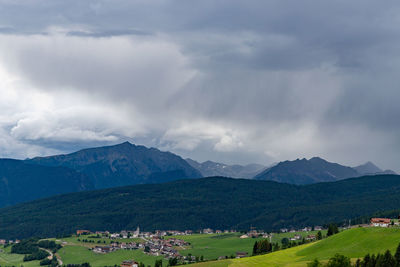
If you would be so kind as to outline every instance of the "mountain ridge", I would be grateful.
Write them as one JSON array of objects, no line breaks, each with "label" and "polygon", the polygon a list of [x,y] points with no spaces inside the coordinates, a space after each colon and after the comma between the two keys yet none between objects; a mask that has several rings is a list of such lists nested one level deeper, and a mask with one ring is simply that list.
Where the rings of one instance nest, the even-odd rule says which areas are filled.
[{"label": "mountain ridge", "polygon": [[204,177],[221,176],[235,178],[245,178],[249,179],[252,178],[262,170],[265,169],[265,166],[260,164],[251,164],[241,165],[237,164],[231,165],[226,164],[212,161],[208,160],[201,163],[189,158],[184,159],[193,167],[199,171]]},{"label": "mountain ridge", "polygon": [[309,184],[321,182],[329,182],[368,175],[391,174],[397,174],[391,170],[383,171],[371,162],[368,162],[362,165],[355,167],[351,167],[327,161],[319,157],[313,157],[308,160],[306,158],[289,161],[289,160],[280,162],[276,165],[264,170],[252,178],[258,180],[268,180],[285,183],[296,184]]},{"label": "mountain ridge", "polygon": [[192,167],[184,160],[179,156],[170,152],[164,152],[154,148],[148,148],[144,146],[132,144],[128,142],[115,145],[83,149],[73,153],[44,157],[37,157],[26,161],[30,163],[48,166],[62,166],[70,168],[89,176],[92,180],[96,189],[135,184],[161,182],[169,181],[173,179],[194,178],[202,177],[201,173]]}]

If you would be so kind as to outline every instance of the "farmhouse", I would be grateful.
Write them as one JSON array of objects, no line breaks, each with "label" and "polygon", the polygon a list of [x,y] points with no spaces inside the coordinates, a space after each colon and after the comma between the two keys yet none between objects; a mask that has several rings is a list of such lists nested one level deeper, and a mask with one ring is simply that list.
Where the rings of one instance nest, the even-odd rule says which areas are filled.
[{"label": "farmhouse", "polygon": [[391,219],[385,218],[371,218],[371,225],[377,227],[388,227],[390,224],[391,223]]},{"label": "farmhouse", "polygon": [[138,263],[132,260],[126,260],[122,262],[120,266],[121,267],[138,267]]},{"label": "farmhouse", "polygon": [[236,258],[241,258],[246,257],[248,253],[247,252],[243,252],[240,251],[236,252]]},{"label": "farmhouse", "polygon": [[88,230],[77,230],[76,233],[78,235],[82,235],[88,234],[92,233]]},{"label": "farmhouse", "polygon": [[314,235],[309,235],[304,239],[309,240],[316,240],[316,236]]}]

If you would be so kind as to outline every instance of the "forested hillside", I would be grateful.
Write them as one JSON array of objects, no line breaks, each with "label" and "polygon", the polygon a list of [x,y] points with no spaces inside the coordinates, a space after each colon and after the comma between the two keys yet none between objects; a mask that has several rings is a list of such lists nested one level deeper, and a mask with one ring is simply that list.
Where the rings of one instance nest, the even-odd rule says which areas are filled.
[{"label": "forested hillside", "polygon": [[379,211],[396,209],[400,200],[400,175],[382,175],[348,179],[337,182],[299,186],[266,181],[222,178],[216,177],[210,178],[182,180],[163,184],[140,185],[93,191],[76,193],[53,197],[11,207],[0,209],[0,237],[4,238],[36,236],[53,236],[64,233],[70,233],[80,228],[95,230],[108,230],[135,229],[138,225],[144,230],[167,229],[197,229],[209,227],[217,229],[247,229],[251,226],[267,230],[275,230],[282,227],[319,225],[331,222],[339,222]]}]

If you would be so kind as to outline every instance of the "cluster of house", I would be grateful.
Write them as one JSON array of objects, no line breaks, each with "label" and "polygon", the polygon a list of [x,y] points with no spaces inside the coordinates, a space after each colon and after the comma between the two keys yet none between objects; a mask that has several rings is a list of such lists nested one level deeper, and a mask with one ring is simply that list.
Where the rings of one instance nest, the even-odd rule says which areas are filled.
[{"label": "cluster of house", "polygon": [[96,253],[105,254],[121,249],[125,249],[129,250],[136,249],[144,248],[143,244],[141,243],[137,243],[133,242],[127,243],[124,242],[120,243],[114,242],[116,243],[111,243],[110,245],[104,246],[97,246],[92,249],[92,251]]},{"label": "cluster of house", "polygon": [[309,232],[314,230],[315,231],[319,231],[323,230],[323,227],[321,226],[316,226],[312,227],[305,227],[301,229],[293,229],[293,228],[289,230],[290,229],[284,228],[283,227],[280,231],[283,233],[287,233],[304,232]]},{"label": "cluster of house", "polygon": [[256,230],[252,230],[240,236],[241,239],[248,238],[257,238],[259,237],[268,238],[272,237],[269,234],[262,231],[260,232]]},{"label": "cluster of house", "polygon": [[230,233],[235,233],[238,231],[234,230],[215,230],[208,228],[206,228],[199,231],[199,232],[203,234],[212,234],[216,233],[214,234]]},{"label": "cluster of house", "polygon": [[[110,231],[100,231],[92,232],[88,230],[77,230],[76,232],[77,236],[84,235],[95,235],[99,237],[105,238],[116,239],[139,238],[148,238],[168,236],[174,236],[189,235],[194,234],[192,230],[179,231],[175,230],[169,230],[163,231],[157,230],[154,232],[141,232],[139,226],[135,231],[123,230],[119,232],[113,233],[108,232]],[[214,233],[213,229],[205,229],[200,231],[202,234],[204,230],[208,233]],[[221,232],[223,231],[218,231]]]},{"label": "cluster of house", "polygon": [[[300,235],[297,234],[292,237],[288,239],[291,241],[297,241],[302,240],[303,237]],[[317,236],[316,238],[316,235],[312,234],[308,235],[305,238],[305,240],[309,241],[313,241],[316,240]]]},{"label": "cluster of house", "polygon": [[104,254],[123,249],[127,250],[142,249],[144,250],[144,253],[155,256],[163,256],[167,258],[181,258],[181,256],[177,250],[173,247],[183,247],[189,245],[185,241],[175,238],[165,239],[155,236],[150,239],[145,239],[144,242],[124,242],[120,243],[118,242],[114,242],[109,245],[105,246],[96,246],[91,250],[96,253]]},{"label": "cluster of house", "polygon": [[[371,218],[370,223],[371,226],[378,227],[388,227],[392,225],[394,226],[398,226],[400,225],[399,220],[397,220],[386,218]],[[400,215],[399,218],[400,220]]]},{"label": "cluster of house", "polygon": [[21,243],[20,242],[20,240],[10,240],[0,239],[0,245],[13,244]]},{"label": "cluster of house", "polygon": [[120,266],[121,267],[137,267],[139,266],[138,262],[137,262],[133,260],[126,260],[122,262]]},{"label": "cluster of house", "polygon": [[176,251],[175,247],[179,247],[184,248],[184,247],[189,245],[188,243],[183,240],[178,239],[174,238],[165,239],[158,237],[154,236],[154,237],[146,241],[144,245],[145,247],[144,252],[150,255],[157,256],[163,256],[167,258],[181,258],[181,256],[177,250]]}]

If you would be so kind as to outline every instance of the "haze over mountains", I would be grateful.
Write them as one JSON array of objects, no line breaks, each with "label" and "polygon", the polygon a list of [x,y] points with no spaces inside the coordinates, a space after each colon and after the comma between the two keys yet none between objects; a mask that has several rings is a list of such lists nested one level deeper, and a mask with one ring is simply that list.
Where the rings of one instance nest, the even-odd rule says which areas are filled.
[{"label": "haze over mountains", "polygon": [[252,178],[266,168],[264,165],[259,164],[237,165],[239,164],[231,165],[211,161],[207,161],[200,163],[189,158],[185,160],[189,163],[189,164],[200,172],[204,177],[219,176],[235,178]]},{"label": "haze over mountains", "polygon": [[274,166],[267,169],[254,177],[254,179],[261,180],[269,180],[283,183],[298,184],[296,185],[309,184],[323,182],[330,182],[364,175],[395,174],[395,172],[389,170],[383,171],[370,162],[367,163],[354,168],[330,162],[318,157],[314,157],[308,160],[304,158],[291,161],[287,161],[281,162]]}]

